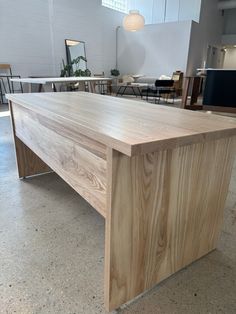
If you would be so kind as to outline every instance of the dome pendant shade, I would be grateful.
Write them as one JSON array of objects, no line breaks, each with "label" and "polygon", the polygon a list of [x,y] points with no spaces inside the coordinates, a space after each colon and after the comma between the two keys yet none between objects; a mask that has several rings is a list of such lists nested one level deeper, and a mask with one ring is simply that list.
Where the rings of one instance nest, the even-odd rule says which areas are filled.
[{"label": "dome pendant shade", "polygon": [[123,22],[123,26],[125,30],[130,31],[135,31],[139,30],[143,28],[145,23],[145,20],[143,16],[139,14],[139,11],[135,10],[131,10],[128,15],[124,17]]}]

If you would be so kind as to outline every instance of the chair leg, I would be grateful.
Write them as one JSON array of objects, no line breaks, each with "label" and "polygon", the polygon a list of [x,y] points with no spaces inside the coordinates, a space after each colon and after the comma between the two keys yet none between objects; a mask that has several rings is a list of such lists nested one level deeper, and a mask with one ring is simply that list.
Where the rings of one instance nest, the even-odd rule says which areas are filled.
[{"label": "chair leg", "polygon": [[137,97],[137,95],[135,91],[134,87],[132,87],[133,94]]},{"label": "chair leg", "polygon": [[148,98],[149,94],[147,89],[146,96],[146,100],[148,103]]},{"label": "chair leg", "polygon": [[[7,94],[7,90],[3,79],[1,79],[0,83],[0,87],[1,101],[3,105],[4,103],[4,95]],[[11,92],[11,90],[8,91]]]},{"label": "chair leg", "polygon": [[127,86],[125,86],[125,89],[124,87],[122,94],[121,92],[121,96],[123,96],[127,88]]},{"label": "chair leg", "polygon": [[120,93],[122,86],[120,86],[117,91],[116,96],[117,97]]},{"label": "chair leg", "polygon": [[1,82],[0,83],[0,94],[1,100],[1,104],[3,104],[3,94]]}]

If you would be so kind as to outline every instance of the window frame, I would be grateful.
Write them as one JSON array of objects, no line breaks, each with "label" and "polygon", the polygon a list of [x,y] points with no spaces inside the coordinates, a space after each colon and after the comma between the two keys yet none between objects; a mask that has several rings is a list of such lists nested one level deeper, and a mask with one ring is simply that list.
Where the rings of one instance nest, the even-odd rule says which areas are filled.
[{"label": "window frame", "polygon": [[[110,9],[123,13],[128,13],[128,7],[129,1],[127,0],[102,0],[102,6],[103,6]],[[119,9],[119,5],[115,3],[121,3],[121,6]],[[122,6],[124,7],[123,9]],[[122,3],[123,1],[123,4]]]}]

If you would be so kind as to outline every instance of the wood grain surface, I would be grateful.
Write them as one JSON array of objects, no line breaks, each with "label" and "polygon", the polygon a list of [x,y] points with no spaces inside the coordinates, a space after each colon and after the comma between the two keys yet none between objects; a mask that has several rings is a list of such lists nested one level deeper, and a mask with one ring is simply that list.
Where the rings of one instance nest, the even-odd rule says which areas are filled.
[{"label": "wood grain surface", "polygon": [[106,227],[105,294],[106,306],[107,310],[113,310],[161,281],[182,268],[206,254],[215,248],[222,223],[224,205],[227,194],[235,152],[236,137],[196,144],[130,158],[119,152],[110,149],[108,161],[108,172],[110,180],[108,184],[108,201],[109,207],[107,212]]},{"label": "wood grain surface", "polygon": [[52,171],[49,166],[42,161],[37,155],[18,138],[15,133],[15,124],[13,116],[12,107],[10,103],[11,120],[13,132],[14,141],[16,158],[17,164],[18,174],[19,178],[23,178],[29,176],[40,174]]},{"label": "wood grain surface", "polygon": [[170,149],[185,145],[236,135],[236,120],[224,117],[163,106],[113,97],[81,92],[74,93],[45,93],[23,94],[13,94],[6,96],[11,100],[29,109],[55,121],[75,127],[80,133],[129,156],[138,155],[161,150]]},{"label": "wood grain surface", "polygon": [[106,185],[107,175],[106,171],[107,163],[104,157],[104,152],[101,152],[103,146],[97,145],[92,139],[83,138],[80,133],[76,139],[76,132],[72,135],[70,130],[64,125],[50,124],[50,121],[44,121],[40,115],[15,104],[13,106],[13,117],[15,128],[15,133],[16,137],[26,144],[32,150],[83,197],[100,213],[105,217],[106,213]]},{"label": "wood grain surface", "polygon": [[15,137],[15,141],[16,157],[17,161],[18,171],[19,178],[24,178],[29,176],[41,174],[45,173],[50,172],[53,170],[46,164],[28,147],[16,136]]}]

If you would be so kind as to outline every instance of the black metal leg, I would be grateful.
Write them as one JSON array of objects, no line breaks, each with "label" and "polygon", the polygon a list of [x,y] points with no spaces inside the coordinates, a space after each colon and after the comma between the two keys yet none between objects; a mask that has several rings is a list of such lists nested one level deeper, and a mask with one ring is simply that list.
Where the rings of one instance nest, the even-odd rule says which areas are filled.
[{"label": "black metal leg", "polygon": [[0,95],[1,99],[1,103],[2,105],[4,101],[3,98],[3,94],[1,82],[0,80]]},{"label": "black metal leg", "polygon": [[11,80],[11,87],[13,94],[15,92],[14,88],[14,84]]},{"label": "black metal leg", "polygon": [[134,96],[138,97],[137,96],[137,95],[133,86],[131,86],[131,88],[133,92]]},{"label": "black metal leg", "polygon": [[4,103],[4,95],[7,94],[7,90],[3,79],[2,77],[0,80],[0,88],[1,88],[0,92],[1,96],[1,101],[3,105]]},{"label": "black metal leg", "polygon": [[123,96],[127,88],[127,86],[125,86],[125,89],[124,87],[122,94],[121,92],[121,96]]},{"label": "black metal leg", "polygon": [[40,92],[38,93],[42,92],[42,89],[43,85],[41,84],[39,84],[38,92]]},{"label": "black metal leg", "polygon": [[7,82],[9,91],[9,93],[12,93],[10,81],[8,76],[7,78]]},{"label": "black metal leg", "polygon": [[55,83],[52,83],[52,88],[54,92],[58,92],[57,91]]},{"label": "black metal leg", "polygon": [[122,86],[120,86],[116,94],[117,97],[120,93],[121,88],[122,90]]},{"label": "black metal leg", "polygon": [[143,96],[141,91],[139,87],[137,87],[139,94],[142,100],[142,96]]}]

